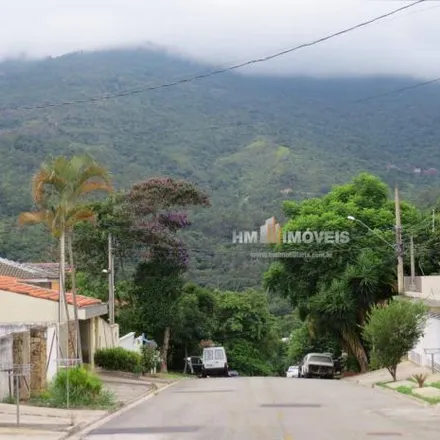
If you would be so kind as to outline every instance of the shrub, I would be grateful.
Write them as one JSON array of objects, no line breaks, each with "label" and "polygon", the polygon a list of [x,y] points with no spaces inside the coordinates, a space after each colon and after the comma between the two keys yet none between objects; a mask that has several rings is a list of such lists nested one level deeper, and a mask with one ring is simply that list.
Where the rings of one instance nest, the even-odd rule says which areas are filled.
[{"label": "shrub", "polygon": [[418,384],[419,388],[421,388],[423,387],[426,380],[428,376],[427,374],[414,374],[413,377],[416,381]]},{"label": "shrub", "polygon": [[81,366],[78,366],[73,368],[60,370],[55,377],[49,389],[39,395],[35,403],[51,407],[66,407],[68,401],[69,407],[78,408],[84,408],[89,407],[102,408],[111,407],[114,403],[114,396],[106,390],[104,390],[102,381],[91,371]]},{"label": "shrub", "polygon": [[160,354],[158,350],[147,346],[143,346],[145,347],[142,347],[142,372],[145,373],[150,373],[151,370],[158,366],[158,365],[160,361]]},{"label": "shrub", "polygon": [[261,350],[249,342],[244,340],[237,340],[226,347],[227,351],[228,363],[230,369],[238,370],[241,375],[248,376],[270,376],[278,374],[273,365],[262,355]]},{"label": "shrub", "polygon": [[53,383],[54,390],[66,390],[69,384],[69,397],[74,401],[76,396],[87,395],[91,397],[92,399],[97,397],[100,393],[102,391],[103,385],[99,378],[84,367],[75,367],[73,368],[60,370],[57,374]]},{"label": "shrub", "polygon": [[121,371],[125,372],[138,373],[142,365],[142,357],[139,353],[127,350],[121,347],[115,347],[113,348],[101,349],[96,352],[94,357],[96,365],[104,369],[112,371]]}]

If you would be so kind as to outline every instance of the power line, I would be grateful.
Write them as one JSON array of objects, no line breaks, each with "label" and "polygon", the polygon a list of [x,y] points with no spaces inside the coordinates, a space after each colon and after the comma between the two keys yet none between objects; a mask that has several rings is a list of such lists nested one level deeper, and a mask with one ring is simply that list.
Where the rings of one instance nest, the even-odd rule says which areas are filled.
[{"label": "power line", "polygon": [[386,96],[397,94],[413,89],[421,87],[435,83],[440,81],[440,77],[428,81],[422,82],[409,86],[395,89],[390,91],[375,95],[371,95],[371,96],[354,101],[352,102],[355,103],[361,103],[380,98]]},{"label": "power line", "polygon": [[193,76],[171,82],[130,91],[122,92],[108,95],[86,98],[78,100],[67,101],[55,103],[48,103],[32,106],[13,107],[8,109],[2,109],[2,111],[34,110],[72,105],[102,101],[139,94],[164,88],[172,87],[228,72],[252,65],[269,61],[304,48],[313,46],[353,31],[362,28],[411,8],[427,1],[428,0],[418,0],[410,4],[403,6],[374,18],[329,35],[310,42],[299,45],[267,56],[246,61],[232,66],[211,71],[206,73]]}]

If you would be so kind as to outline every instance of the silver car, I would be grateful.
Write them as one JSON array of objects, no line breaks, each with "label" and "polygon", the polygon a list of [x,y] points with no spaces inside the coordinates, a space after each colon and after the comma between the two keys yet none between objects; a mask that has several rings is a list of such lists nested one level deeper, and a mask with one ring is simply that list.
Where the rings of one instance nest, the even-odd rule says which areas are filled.
[{"label": "silver car", "polygon": [[310,378],[315,377],[334,379],[334,363],[331,355],[327,354],[314,353],[310,353],[306,355],[301,363],[300,370],[300,377]]}]

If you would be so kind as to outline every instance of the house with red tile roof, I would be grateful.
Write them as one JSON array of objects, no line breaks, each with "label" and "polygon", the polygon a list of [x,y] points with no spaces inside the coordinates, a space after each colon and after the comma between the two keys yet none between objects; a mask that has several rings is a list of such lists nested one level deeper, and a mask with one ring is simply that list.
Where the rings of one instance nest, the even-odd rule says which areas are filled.
[{"label": "house with red tile roof", "polygon": [[[71,328],[75,328],[72,324],[74,315],[73,298],[71,293],[66,293],[66,305],[61,316],[61,322],[65,324],[64,340],[61,334],[62,325],[58,326],[59,316],[60,295],[58,291],[27,280],[11,276],[0,275],[0,335],[4,335],[16,328],[38,326],[47,328],[48,370],[52,371],[56,370],[56,359],[61,357],[66,359],[70,357],[68,347],[67,321],[71,322]],[[111,326],[104,318],[108,313],[108,305],[100,300],[95,298],[77,295],[78,315],[80,327],[80,333],[83,356],[83,362],[94,365],[94,355],[97,349],[119,345],[119,330],[118,325]],[[60,341],[65,340],[65,354],[57,354],[57,345],[58,335]],[[50,354],[48,348],[52,346]]]},{"label": "house with red tile roof", "polygon": [[[55,290],[59,290],[59,263],[21,263],[0,257],[0,276],[12,276],[20,279],[24,279],[33,284],[39,285],[50,288]],[[66,264],[65,269],[66,273],[70,273],[70,267]]]}]

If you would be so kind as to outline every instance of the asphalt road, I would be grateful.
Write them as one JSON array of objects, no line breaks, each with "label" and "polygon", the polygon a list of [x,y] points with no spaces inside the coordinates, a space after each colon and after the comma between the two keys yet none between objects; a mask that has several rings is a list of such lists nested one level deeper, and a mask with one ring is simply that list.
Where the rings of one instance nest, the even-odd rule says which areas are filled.
[{"label": "asphalt road", "polygon": [[369,439],[388,440],[392,439],[429,440],[440,440],[440,410],[426,408],[404,396],[395,395],[379,389],[364,388],[359,385],[337,380],[270,378],[209,378],[194,380],[182,381],[88,434],[84,439],[91,440],[303,440],[354,440]]}]

